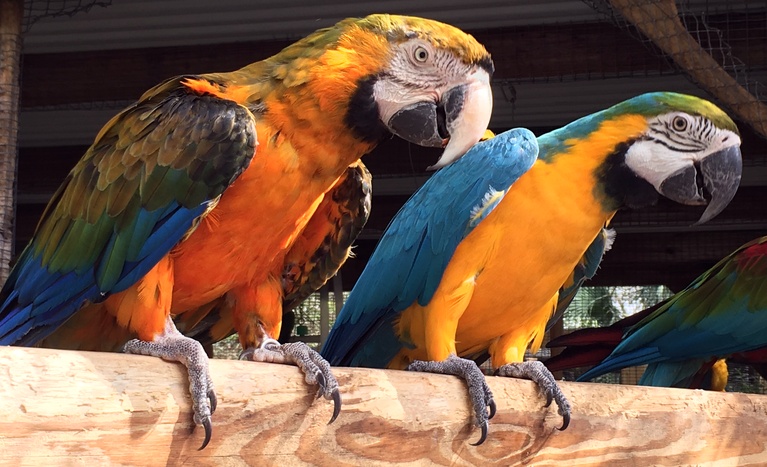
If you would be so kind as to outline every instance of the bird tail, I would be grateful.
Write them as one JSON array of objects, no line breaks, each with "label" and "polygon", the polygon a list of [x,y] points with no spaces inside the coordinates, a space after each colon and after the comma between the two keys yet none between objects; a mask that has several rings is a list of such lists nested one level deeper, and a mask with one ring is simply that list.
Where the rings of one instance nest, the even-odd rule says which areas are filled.
[{"label": "bird tail", "polygon": [[564,348],[560,353],[546,360],[545,364],[552,372],[584,367],[593,367],[606,359],[620,342],[628,329],[656,310],[659,304],[629,316],[609,326],[596,328],[588,328],[577,330],[554,339],[547,344],[547,348]]}]

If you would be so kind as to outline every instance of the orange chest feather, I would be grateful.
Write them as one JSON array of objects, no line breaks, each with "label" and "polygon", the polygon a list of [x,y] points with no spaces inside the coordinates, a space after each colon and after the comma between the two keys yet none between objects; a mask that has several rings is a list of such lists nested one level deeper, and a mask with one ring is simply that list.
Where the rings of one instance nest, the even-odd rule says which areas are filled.
[{"label": "orange chest feather", "polygon": [[[224,193],[216,206],[201,222],[194,232],[171,252],[174,264],[175,280],[173,299],[173,311],[178,312],[202,305],[218,297],[235,286],[260,283],[271,273],[280,273],[285,254],[311,218],[328,189],[333,185],[349,164],[335,151],[328,152],[317,146],[307,155],[277,134],[270,134],[269,129],[262,126],[257,128],[259,136],[259,146],[251,164]],[[352,161],[363,154],[357,154]]]}]

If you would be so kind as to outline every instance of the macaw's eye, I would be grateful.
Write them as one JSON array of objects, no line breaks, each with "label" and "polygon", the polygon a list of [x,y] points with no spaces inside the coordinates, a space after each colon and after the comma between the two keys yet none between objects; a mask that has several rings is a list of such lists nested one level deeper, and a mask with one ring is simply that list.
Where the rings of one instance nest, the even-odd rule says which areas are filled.
[{"label": "macaw's eye", "polygon": [[681,132],[686,130],[688,125],[687,119],[684,118],[684,117],[678,116],[673,119],[672,124],[673,130]]},{"label": "macaw's eye", "polygon": [[427,49],[421,46],[419,46],[414,50],[414,54],[413,55],[415,60],[420,63],[426,62],[429,57],[429,53]]}]

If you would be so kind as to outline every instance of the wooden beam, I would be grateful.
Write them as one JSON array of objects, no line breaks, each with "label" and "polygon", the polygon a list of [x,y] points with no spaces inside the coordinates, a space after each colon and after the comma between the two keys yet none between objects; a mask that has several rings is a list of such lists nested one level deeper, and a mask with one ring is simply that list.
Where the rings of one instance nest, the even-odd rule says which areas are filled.
[{"label": "wooden beam", "polygon": [[767,445],[761,441],[767,436],[767,396],[582,383],[563,383],[561,387],[573,405],[572,422],[565,432],[556,429],[562,421],[553,408],[547,408],[531,382],[494,377],[488,379],[499,407],[486,442],[478,448],[470,445],[480,434],[471,423],[465,385],[455,377],[366,369],[334,369],[342,388],[343,410],[335,423],[327,425],[332,409],[330,402],[316,399],[296,367],[215,359],[210,365],[220,403],[214,417],[213,440],[205,450],[198,451],[203,431],[192,427],[186,374],[180,365],[144,356],[4,347],[0,349],[0,366],[4,375],[0,382],[0,465],[180,465],[184,464],[271,465],[395,465],[399,464],[474,465],[527,463],[581,465],[678,465],[717,461],[732,465],[760,464],[767,455]]},{"label": "wooden beam", "polygon": [[610,0],[610,4],[667,55],[695,82],[726,105],[734,114],[751,125],[767,139],[767,106],[734,78],[690,33],[680,19],[675,0],[667,0],[648,2],[644,0]]}]

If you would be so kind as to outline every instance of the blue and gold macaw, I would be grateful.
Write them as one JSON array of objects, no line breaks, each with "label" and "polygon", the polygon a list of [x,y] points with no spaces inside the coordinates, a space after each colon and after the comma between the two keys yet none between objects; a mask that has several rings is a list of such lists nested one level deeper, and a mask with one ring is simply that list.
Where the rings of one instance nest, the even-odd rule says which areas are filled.
[{"label": "blue and gold macaw", "polygon": [[602,257],[591,248],[597,242],[603,250],[609,243],[603,229],[621,207],[637,208],[655,203],[661,194],[683,204],[708,205],[699,222],[710,220],[728,204],[738,187],[741,171],[740,138],[735,124],[723,111],[707,101],[691,96],[664,92],[641,95],[537,138],[539,153],[536,160],[533,136],[523,130],[513,130],[475,145],[462,159],[436,173],[400,210],[387,229],[335,323],[321,354],[332,364],[429,371],[460,375],[468,382],[478,426],[482,428],[480,443],[486,438],[488,419],[496,411],[491,392],[475,362],[465,359],[487,351],[499,375],[533,379],[558,406],[566,427],[569,422],[569,404],[550,374],[540,362],[522,362],[527,347],[539,348],[547,322],[557,305],[560,291],[580,282],[573,274],[589,274],[583,256]]},{"label": "blue and gold macaw", "polygon": [[642,385],[672,387],[710,387],[701,385],[712,368],[716,383],[709,388],[722,390],[726,381],[726,367],[722,367],[721,359],[731,356],[738,362],[762,364],[765,360],[763,350],[767,345],[767,237],[761,237],[743,245],[700,276],[686,288],[658,306],[645,310],[630,318],[634,323],[619,321],[610,330],[582,330],[574,337],[562,336],[556,346],[576,344],[569,353],[554,362],[567,358],[571,360],[584,343],[590,348],[600,348],[602,353],[609,354],[601,362],[580,377],[578,381],[586,381],[603,374],[630,366],[649,365],[638,383]]}]

